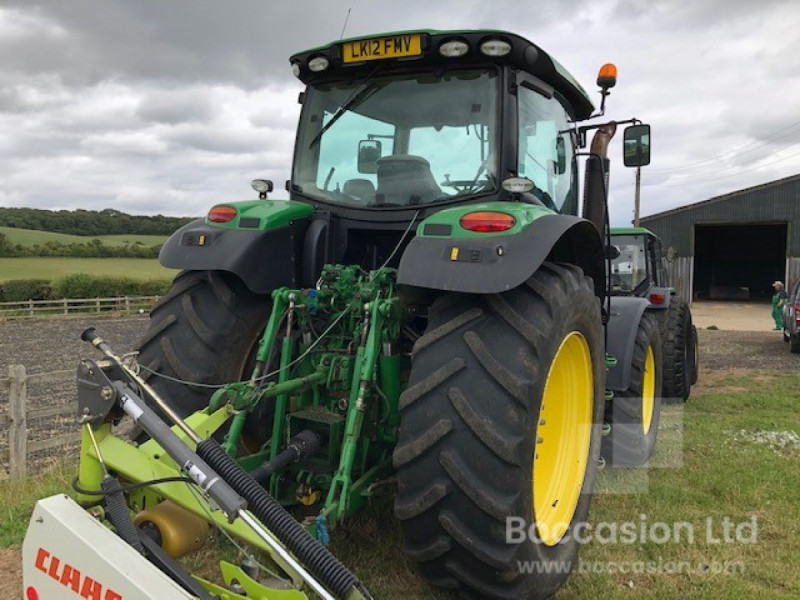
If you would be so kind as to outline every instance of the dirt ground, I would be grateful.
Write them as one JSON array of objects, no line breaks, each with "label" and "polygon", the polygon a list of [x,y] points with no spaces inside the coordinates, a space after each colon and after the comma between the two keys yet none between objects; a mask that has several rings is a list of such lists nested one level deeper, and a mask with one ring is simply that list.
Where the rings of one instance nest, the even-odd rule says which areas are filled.
[{"label": "dirt ground", "polygon": [[[88,344],[80,340],[80,333],[88,327],[95,326],[101,336],[107,340],[118,353],[130,352],[147,327],[147,316],[123,319],[91,317],[0,322],[0,376],[6,376],[9,364],[22,364],[29,375],[57,371],[67,371],[56,381],[44,383],[34,381],[28,384],[28,406],[39,408],[66,404],[75,398],[75,370],[81,357],[98,357],[98,353]],[[78,430],[74,416],[70,411],[61,416],[28,420],[28,440],[33,442]],[[30,454],[28,461],[29,472],[35,472],[47,467],[60,459],[65,448],[59,447]],[[7,437],[3,434],[0,438],[0,479],[8,469]],[[5,392],[0,392],[0,411],[4,411],[8,400]]]},{"label": "dirt ground", "polygon": [[11,547],[13,548],[0,548],[0,597],[4,600],[22,600],[22,575],[20,551],[19,548]]},{"label": "dirt ground", "polygon": [[751,331],[768,331],[773,328],[774,323],[770,315],[771,307],[770,303],[755,302],[708,301],[695,301],[691,307],[694,322],[697,327],[705,329],[710,326],[715,326],[720,330]]},{"label": "dirt ground", "polygon": [[94,317],[53,319],[25,320],[0,322],[0,372],[5,373],[9,364],[22,364],[26,367],[28,374],[35,373],[77,368],[79,358],[98,356],[89,344],[80,340],[81,332],[91,326],[96,327],[99,334],[111,344],[119,353],[130,351],[147,326],[148,316],[121,319],[117,318],[107,319]]}]

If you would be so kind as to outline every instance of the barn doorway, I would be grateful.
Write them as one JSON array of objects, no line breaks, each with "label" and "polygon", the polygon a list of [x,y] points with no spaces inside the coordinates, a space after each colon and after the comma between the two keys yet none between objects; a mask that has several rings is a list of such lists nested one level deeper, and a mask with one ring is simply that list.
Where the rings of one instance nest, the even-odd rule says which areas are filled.
[{"label": "barn doorway", "polygon": [[768,301],[773,293],[771,283],[784,278],[787,244],[787,223],[774,224],[695,225],[694,236],[694,270],[693,297],[700,300]]}]

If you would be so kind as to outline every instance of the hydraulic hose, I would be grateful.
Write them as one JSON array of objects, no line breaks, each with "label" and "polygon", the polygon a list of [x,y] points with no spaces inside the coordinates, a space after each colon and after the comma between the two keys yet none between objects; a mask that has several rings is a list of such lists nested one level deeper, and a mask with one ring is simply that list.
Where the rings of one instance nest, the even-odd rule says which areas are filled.
[{"label": "hydraulic hose", "polygon": [[369,597],[360,581],[326,548],[314,538],[260,485],[229,456],[215,439],[209,438],[200,442],[197,447],[197,454],[205,461],[239,494],[248,502],[248,510],[260,520],[306,567],[327,588],[340,598],[344,598],[354,590]]}]

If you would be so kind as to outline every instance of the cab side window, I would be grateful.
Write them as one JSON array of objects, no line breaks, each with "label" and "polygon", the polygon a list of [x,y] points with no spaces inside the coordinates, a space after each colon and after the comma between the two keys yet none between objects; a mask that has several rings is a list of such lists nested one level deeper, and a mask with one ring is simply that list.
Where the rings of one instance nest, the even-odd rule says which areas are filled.
[{"label": "cab side window", "polygon": [[518,89],[518,120],[519,126],[518,149],[518,176],[530,179],[536,187],[534,193],[545,205],[557,210],[573,206],[576,199],[576,188],[573,184],[573,147],[570,129],[565,110],[556,98],[547,98],[537,91],[521,85]]}]

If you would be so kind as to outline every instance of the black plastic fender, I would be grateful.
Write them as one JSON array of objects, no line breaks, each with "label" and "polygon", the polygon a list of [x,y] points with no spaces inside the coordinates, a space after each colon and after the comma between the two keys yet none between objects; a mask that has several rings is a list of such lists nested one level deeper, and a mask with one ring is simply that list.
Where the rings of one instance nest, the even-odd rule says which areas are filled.
[{"label": "black plastic fender", "polygon": [[595,227],[588,221],[575,216],[552,214],[538,218],[521,232],[513,235],[488,235],[484,238],[424,237],[415,237],[408,245],[400,261],[398,277],[399,284],[444,291],[484,294],[500,293],[517,287],[529,278],[553,252],[552,260],[571,262],[583,268],[584,272],[593,279],[596,296],[603,298],[605,293],[603,255],[603,243]]},{"label": "black plastic fender", "polygon": [[164,267],[188,270],[218,270],[231,272],[239,277],[253,293],[266,294],[281,286],[296,287],[299,279],[299,259],[305,232],[309,220],[298,220],[287,226],[264,230],[229,229],[207,225],[203,219],[198,219],[177,230],[164,244],[159,255],[159,261]]},{"label": "black plastic fender", "polygon": [[606,388],[615,391],[622,391],[627,390],[630,384],[631,364],[637,330],[643,314],[650,305],[649,301],[642,297],[611,297],[611,309],[607,326],[607,344],[606,353],[617,360],[617,365],[608,369],[606,377]]}]

